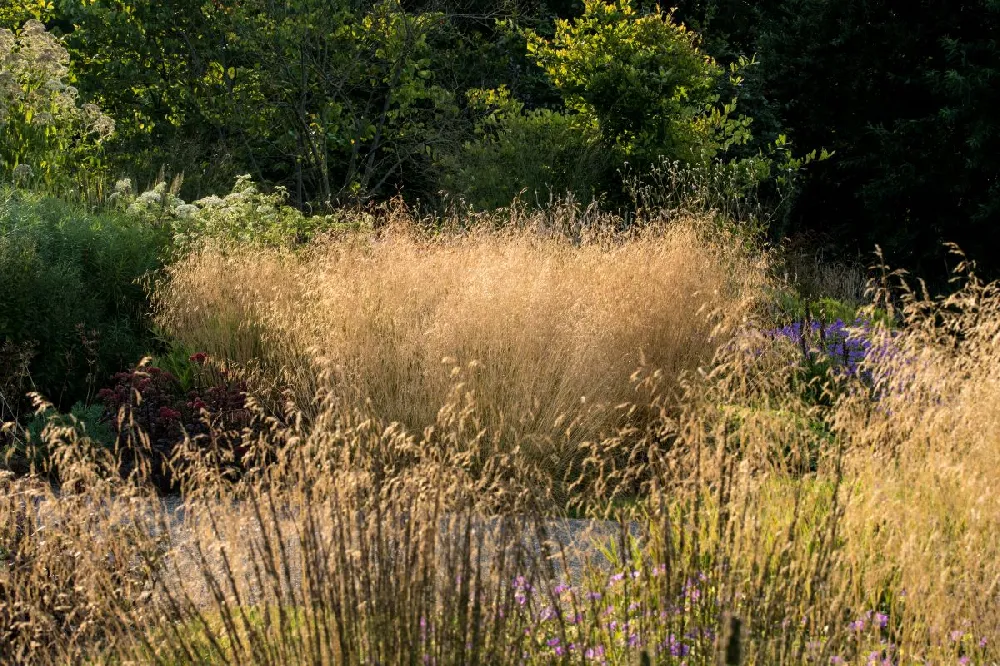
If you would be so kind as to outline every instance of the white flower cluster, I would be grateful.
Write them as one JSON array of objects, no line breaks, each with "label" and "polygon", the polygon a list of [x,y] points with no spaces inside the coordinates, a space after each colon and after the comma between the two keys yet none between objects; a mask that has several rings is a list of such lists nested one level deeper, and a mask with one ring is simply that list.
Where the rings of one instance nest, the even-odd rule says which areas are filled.
[{"label": "white flower cluster", "polygon": [[318,216],[308,217],[287,204],[287,192],[281,187],[273,193],[262,193],[248,174],[237,178],[233,190],[223,197],[213,195],[188,203],[168,190],[164,182],[137,196],[131,195],[131,182],[120,180],[110,198],[123,206],[128,214],[139,218],[150,224],[168,225],[172,228],[177,246],[181,249],[190,248],[207,239],[219,239],[251,244],[284,244],[298,240],[316,230],[330,225],[332,218]]},{"label": "white flower cluster", "polygon": [[34,175],[34,171],[30,165],[25,163],[21,163],[14,168],[12,173],[15,183],[23,183],[30,180]]},{"label": "white flower cluster", "polygon": [[121,195],[131,195],[133,187],[130,178],[124,178],[117,181],[114,186],[114,193]]},{"label": "white flower cluster", "polygon": [[184,201],[167,189],[166,183],[160,182],[151,190],[143,192],[136,197],[131,197],[131,183],[127,178],[116,184],[115,192],[109,198],[119,203],[127,206],[126,211],[129,215],[143,219],[148,222],[160,224],[169,222],[178,217],[177,210],[180,206],[185,205]]},{"label": "white flower cluster", "polygon": [[[88,144],[100,144],[114,133],[116,123],[95,104],[79,104],[79,94],[76,88],[66,83],[70,61],[69,53],[56,37],[47,32],[43,24],[30,19],[16,35],[8,29],[0,29],[0,158],[9,168],[23,161],[51,162],[53,155],[42,157],[37,153],[48,151],[61,156],[70,148]],[[37,132],[13,132],[4,130],[19,126],[44,130]]]}]

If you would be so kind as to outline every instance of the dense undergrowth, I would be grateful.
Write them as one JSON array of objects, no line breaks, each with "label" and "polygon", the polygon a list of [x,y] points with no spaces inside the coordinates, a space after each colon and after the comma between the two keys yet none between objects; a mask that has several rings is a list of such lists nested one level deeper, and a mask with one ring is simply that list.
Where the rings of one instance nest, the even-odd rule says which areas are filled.
[{"label": "dense undergrowth", "polygon": [[[976,36],[997,12],[985,6],[944,13],[931,23],[957,29],[930,58],[888,58],[916,64],[921,77],[828,56],[783,57],[786,39],[856,29],[842,3],[751,9],[757,19],[701,42],[714,2],[670,11],[585,1],[581,13],[547,3],[489,27],[473,13],[370,2],[334,11],[324,3],[195,3],[188,10],[138,3],[24,3],[0,7],[0,664],[1000,664],[1000,504],[993,487],[999,462],[1000,291],[961,259],[947,296],[933,297],[880,266],[870,283],[865,269],[821,260],[822,247],[882,236],[888,251],[927,264],[945,232],[960,238],[997,211],[991,208],[990,161],[975,155],[961,168],[941,157],[974,134],[995,49]],[[905,104],[904,124],[860,105],[847,115],[827,104],[830,76],[814,76],[816,63],[849,73],[840,88],[886,101],[855,83],[923,80],[931,106]],[[916,52],[944,38],[922,28],[932,13],[902,13],[866,21]],[[913,119],[949,117],[954,135],[935,138],[922,170],[912,168]],[[851,171],[903,156],[908,172],[890,183]],[[804,78],[818,82],[822,104],[798,103]],[[160,173],[143,193],[123,176]],[[831,233],[766,245],[796,229]],[[879,86],[894,102],[907,99],[896,86]],[[221,183],[236,182],[229,194],[204,196]],[[837,156],[821,148],[834,126]],[[788,61],[814,65],[790,77]]]},{"label": "dense undergrowth", "polygon": [[[154,320],[172,345],[99,392],[103,425],[84,412],[5,426],[5,436],[43,453],[26,475],[4,475],[0,517],[0,661],[12,663],[630,663],[644,653],[653,664],[988,663],[997,660],[998,515],[990,472],[997,465],[995,364],[1000,295],[970,275],[955,295],[937,301],[887,281],[860,311],[843,301],[801,301],[775,281],[774,254],[749,248],[713,221],[683,215],[625,234],[610,219],[568,218],[565,211],[515,219],[514,226],[422,230],[397,210],[380,230],[336,230],[305,245],[248,247],[216,238],[189,250],[155,279]],[[178,490],[182,514],[159,501],[163,488]],[[808,306],[817,323],[789,325]],[[611,520],[563,523],[569,515]]]},{"label": "dense undergrowth", "polygon": [[139,279],[161,267],[169,240],[165,230],[113,212],[91,213],[69,203],[17,189],[0,188],[0,391],[0,416],[7,420],[30,412],[23,395],[36,389],[66,411],[77,402],[89,402],[108,375],[136,361],[155,344],[146,319],[148,308],[146,293]]}]

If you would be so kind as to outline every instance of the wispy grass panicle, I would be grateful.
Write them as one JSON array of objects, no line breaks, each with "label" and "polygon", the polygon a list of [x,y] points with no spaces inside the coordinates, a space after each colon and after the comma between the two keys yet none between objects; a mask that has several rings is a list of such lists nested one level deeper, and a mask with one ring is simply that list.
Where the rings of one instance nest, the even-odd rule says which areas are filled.
[{"label": "wispy grass panicle", "polygon": [[[1000,291],[973,278],[947,299],[904,291],[891,330],[878,323],[857,375],[829,369],[804,383],[799,349],[777,343],[755,308],[766,260],[708,244],[699,230],[681,224],[646,235],[570,241],[493,229],[437,237],[406,228],[332,240],[300,252],[205,249],[174,269],[159,296],[160,319],[191,345],[246,371],[246,417],[237,429],[218,419],[184,432],[171,461],[179,496],[157,497],[151,469],[127,449],[150,447],[137,422],[117,424],[132,440],[103,451],[70,421],[55,421],[43,432],[52,453],[50,475],[0,480],[0,663],[323,664],[685,664],[821,664],[996,663],[999,654],[1000,511],[993,472],[998,466]],[[232,451],[242,451],[244,466],[234,472]]]},{"label": "wispy grass panicle", "polygon": [[451,388],[453,366],[461,365],[466,388],[476,396],[477,416],[503,447],[535,452],[534,463],[563,472],[571,463],[576,442],[612,434],[624,424],[613,406],[633,401],[631,376],[643,356],[672,382],[681,372],[708,362],[725,336],[756,304],[766,273],[767,257],[735,249],[723,239],[709,240],[694,218],[639,233],[594,232],[580,244],[563,235],[540,235],[523,223],[512,229],[475,228],[459,234],[428,235],[402,219],[378,233],[331,240],[299,253],[283,251],[203,251],[174,266],[157,299],[160,324],[186,344],[238,363],[263,362],[275,378],[296,387],[302,406],[319,387],[333,392],[347,404],[369,405],[376,414],[412,429],[431,423]]}]

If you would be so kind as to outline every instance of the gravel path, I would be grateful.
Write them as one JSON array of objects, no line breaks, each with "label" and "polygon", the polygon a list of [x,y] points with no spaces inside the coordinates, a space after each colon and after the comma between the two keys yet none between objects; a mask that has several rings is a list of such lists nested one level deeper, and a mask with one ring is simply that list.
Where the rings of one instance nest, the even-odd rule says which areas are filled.
[{"label": "gravel path", "polygon": [[[195,544],[199,545],[213,577],[218,581],[226,580],[226,568],[219,544],[226,543],[225,549],[245,603],[255,603],[262,595],[252,573],[251,554],[263,545],[261,529],[249,505],[243,510],[225,510],[225,524],[217,525],[223,540],[211,539],[204,522],[199,523],[196,517],[200,512],[191,513],[178,496],[160,498],[162,512],[170,535],[165,584],[176,592],[182,591],[199,605],[212,604],[211,592],[202,572],[201,559]],[[552,564],[558,580],[575,584],[581,581],[586,566],[611,567],[601,553],[602,549],[614,548],[620,537],[621,525],[615,522],[572,519],[552,519],[543,523],[551,552],[559,552],[559,544],[566,555],[566,567],[560,557],[553,557]],[[289,515],[281,524],[287,559],[292,565],[289,577],[298,598],[303,577],[300,567],[299,542],[292,519]],[[474,527],[474,534],[482,532],[486,545],[495,540],[501,520],[487,518]],[[542,550],[533,530],[524,526],[520,539],[527,552],[540,556]],[[47,515],[52,516],[54,512],[46,509],[46,502],[36,503],[41,529],[45,528]],[[447,520],[443,520],[440,534],[446,539],[449,529]],[[638,524],[629,525],[632,536],[638,535]],[[138,512],[152,517],[156,512],[152,506],[148,511]],[[483,555],[487,559],[492,555],[487,546]]]}]

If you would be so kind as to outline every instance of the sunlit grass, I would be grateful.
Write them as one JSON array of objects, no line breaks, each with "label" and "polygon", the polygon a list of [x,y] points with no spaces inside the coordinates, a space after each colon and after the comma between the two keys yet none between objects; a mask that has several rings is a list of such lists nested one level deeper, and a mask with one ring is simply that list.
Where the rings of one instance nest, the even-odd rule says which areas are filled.
[{"label": "sunlit grass", "polygon": [[[218,363],[249,363],[260,352],[259,386],[289,386],[283,406],[268,392],[243,436],[255,466],[237,480],[219,472],[226,453],[209,433],[180,446],[183,526],[157,500],[140,468],[132,479],[117,479],[115,459],[66,426],[48,430],[59,491],[33,478],[4,478],[0,504],[0,661],[46,663],[109,662],[295,664],[633,663],[645,652],[651,663],[712,665],[737,657],[742,664],[991,664],[1000,659],[1000,502],[993,473],[1000,467],[1000,379],[1000,292],[973,280],[946,302],[903,295],[902,327],[891,333],[872,325],[870,336],[891,336],[892,353],[867,358],[856,375],[818,378],[818,390],[803,390],[801,357],[786,344],[762,349],[754,304],[766,276],[752,257],[727,254],[684,225],[658,234],[575,245],[518,233],[429,238],[410,231],[332,241],[301,254],[213,252],[193,256],[175,269],[161,294],[161,316],[186,343],[206,349]],[[569,511],[606,521],[565,523]]]},{"label": "sunlit grass", "polygon": [[533,463],[560,476],[573,466],[578,442],[609,436],[628,423],[617,406],[635,401],[634,372],[641,363],[663,370],[665,392],[679,392],[677,377],[708,362],[732,329],[759,306],[767,268],[767,256],[736,249],[733,237],[712,237],[710,221],[679,219],[670,225],[627,234],[597,227],[581,245],[557,233],[540,234],[536,229],[475,229],[459,234],[426,234],[404,217],[382,233],[333,238],[300,252],[215,248],[198,253],[173,266],[157,297],[160,325],[188,347],[243,366],[262,364],[264,383],[292,385],[305,413],[316,390],[331,391],[344,405],[362,406],[415,432],[434,420],[459,379],[475,397],[480,425],[501,449],[531,452]]}]

